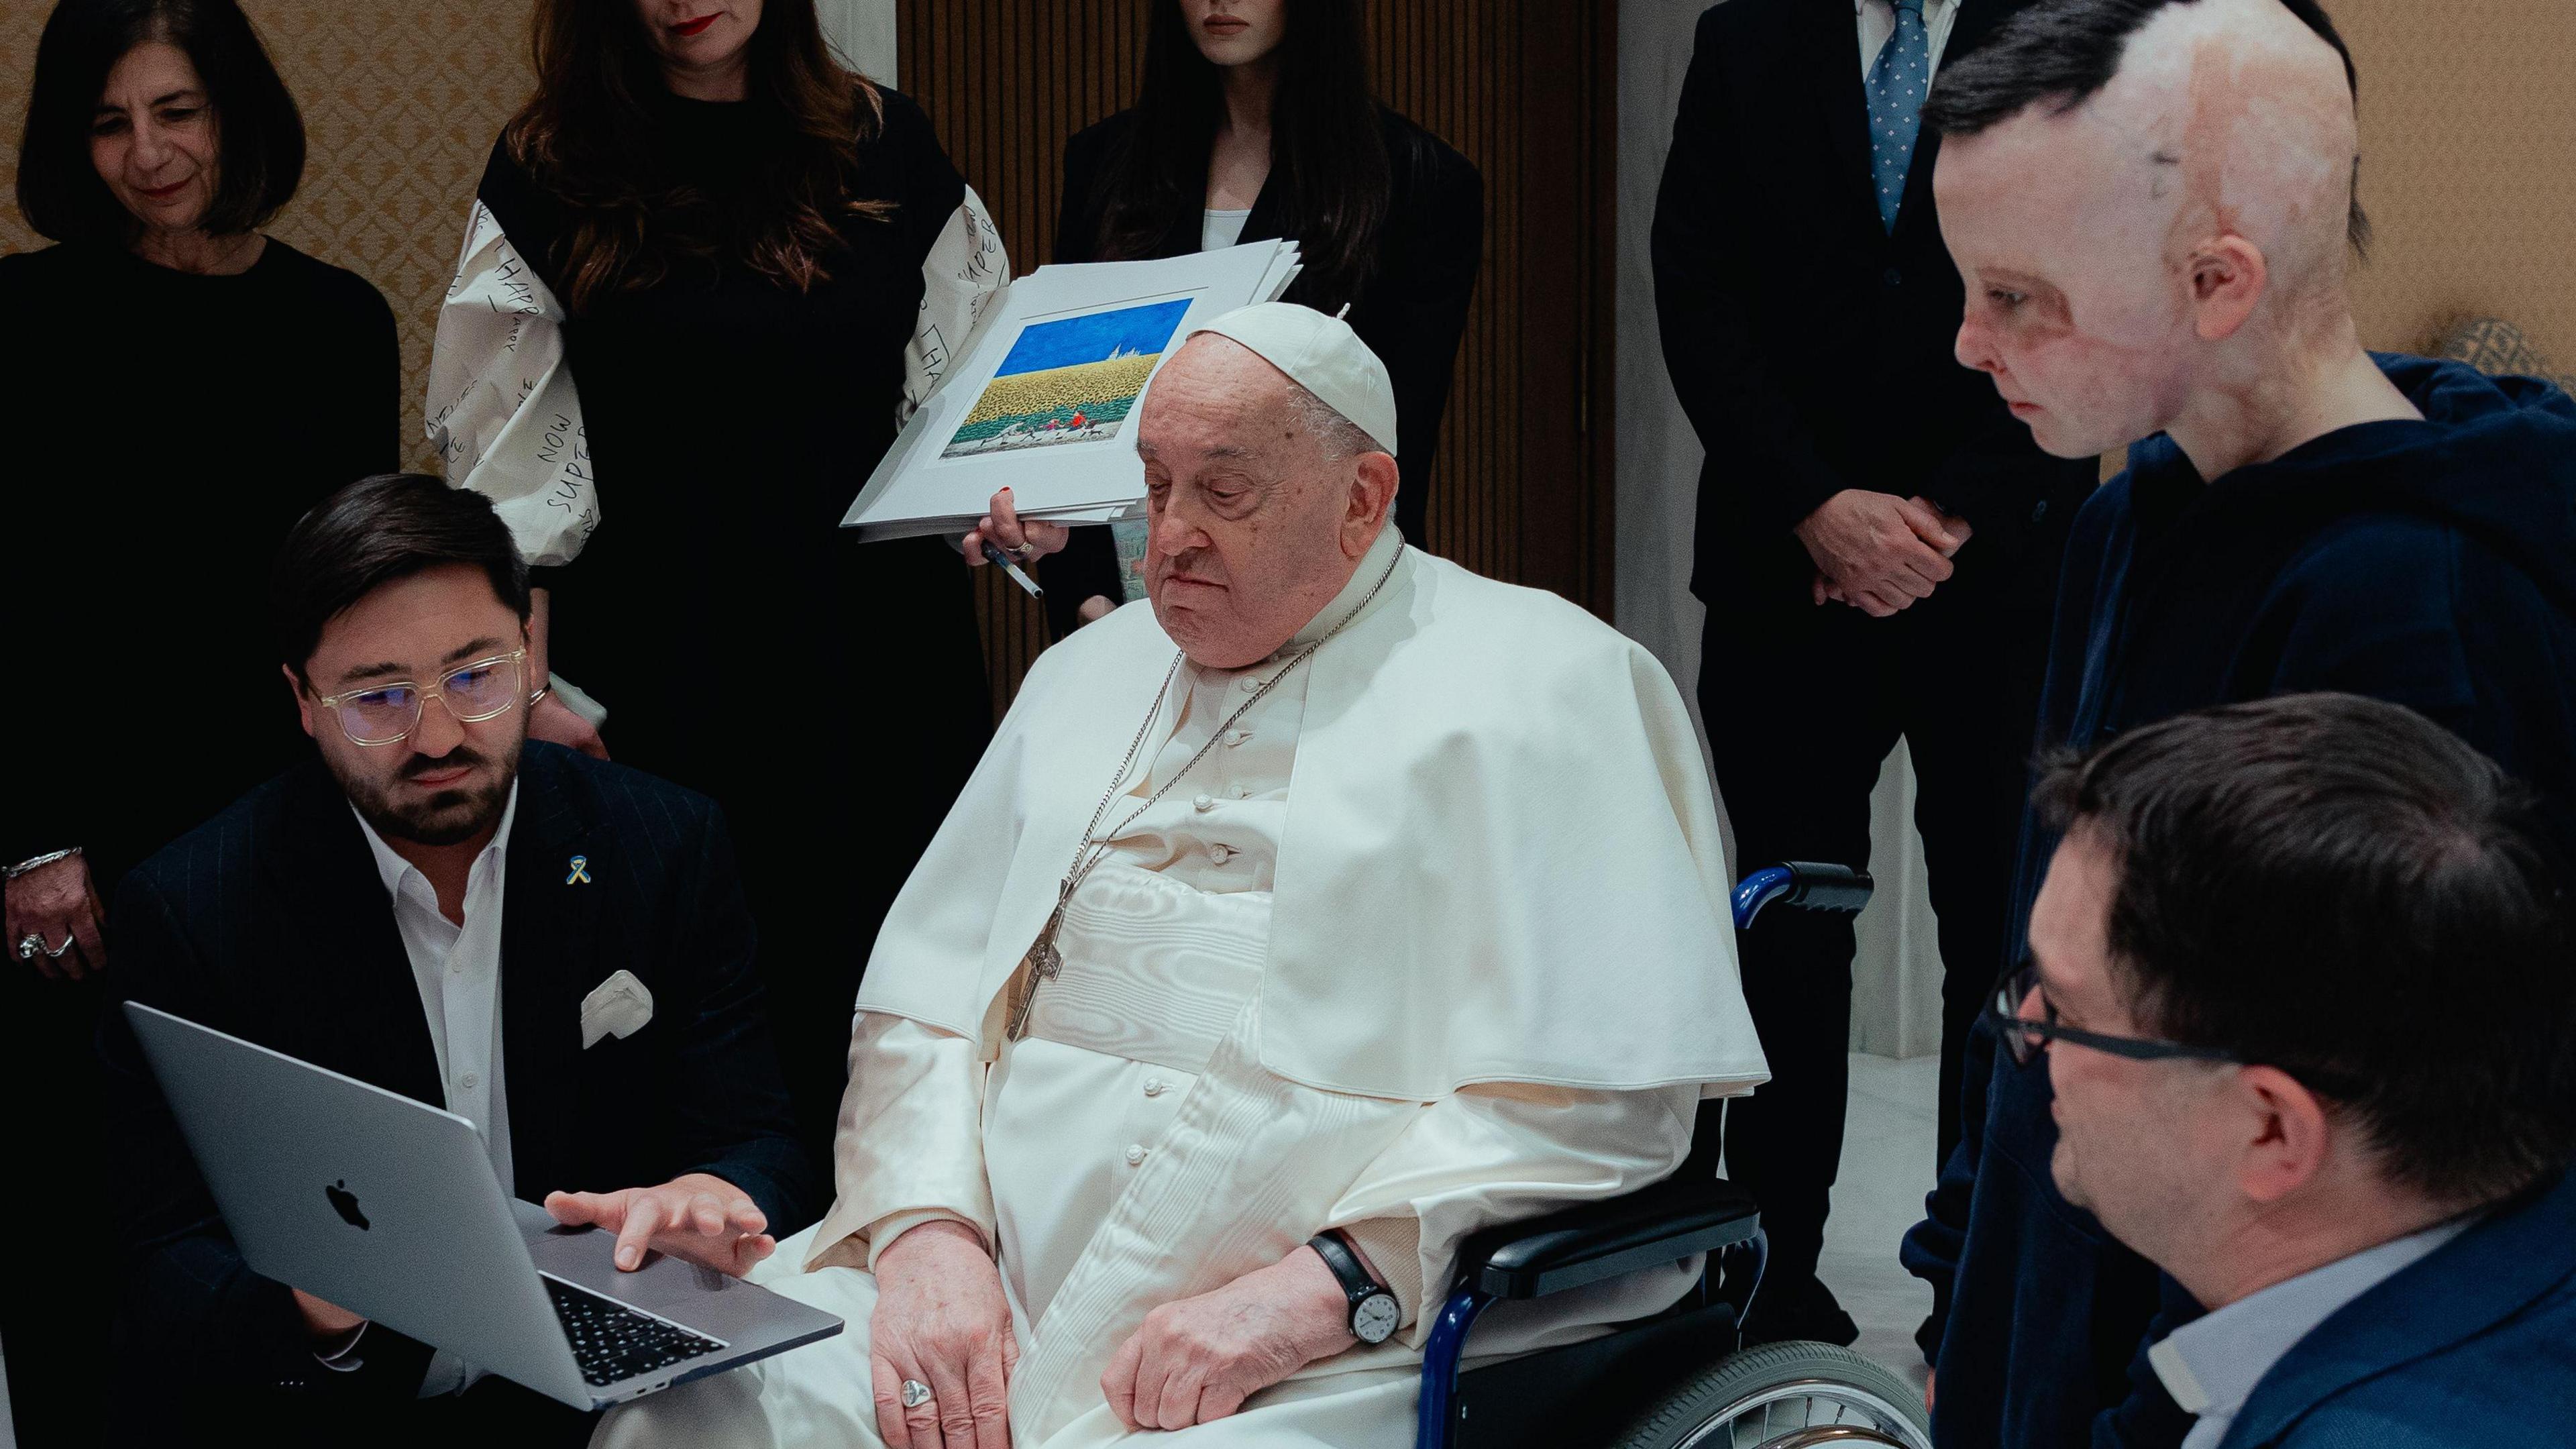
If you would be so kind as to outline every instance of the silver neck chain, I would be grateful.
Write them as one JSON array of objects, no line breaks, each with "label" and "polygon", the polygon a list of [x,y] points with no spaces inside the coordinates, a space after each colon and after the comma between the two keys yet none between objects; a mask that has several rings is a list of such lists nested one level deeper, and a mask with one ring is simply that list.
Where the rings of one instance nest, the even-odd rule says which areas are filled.
[{"label": "silver neck chain", "polygon": [[1403,555],[1401,545],[1369,592],[1321,637],[1301,650],[1260,686],[1217,727],[1187,762],[1147,799],[1104,835],[1094,833],[1129,773],[1186,657],[1185,650],[1178,653],[1110,784],[1090,817],[1061,885],[1059,901],[1066,900],[1106,855],[1115,841],[1188,775],[1252,708],[1291,673],[1347,627],[1374,600],[1387,583]]}]

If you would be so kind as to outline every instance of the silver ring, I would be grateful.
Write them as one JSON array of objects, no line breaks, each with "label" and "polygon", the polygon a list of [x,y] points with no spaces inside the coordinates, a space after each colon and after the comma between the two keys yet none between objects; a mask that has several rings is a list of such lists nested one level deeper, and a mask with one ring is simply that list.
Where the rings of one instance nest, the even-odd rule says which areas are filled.
[{"label": "silver ring", "polygon": [[32,962],[44,949],[44,941],[39,933],[30,932],[22,937],[16,945],[16,953],[21,962]]},{"label": "silver ring", "polygon": [[[45,951],[46,956],[50,959],[58,959],[71,948],[76,938],[74,933],[67,931],[64,941],[58,946]],[[38,943],[41,947],[41,937],[37,937]]]},{"label": "silver ring", "polygon": [[930,1388],[921,1382],[907,1379],[901,1383],[900,1389],[903,1406],[907,1409],[917,1408],[931,1400],[933,1396]]},{"label": "silver ring", "polygon": [[1007,550],[1013,557],[1023,562],[1029,561],[1035,555],[1035,548],[1033,544],[1024,541],[1022,544]]}]

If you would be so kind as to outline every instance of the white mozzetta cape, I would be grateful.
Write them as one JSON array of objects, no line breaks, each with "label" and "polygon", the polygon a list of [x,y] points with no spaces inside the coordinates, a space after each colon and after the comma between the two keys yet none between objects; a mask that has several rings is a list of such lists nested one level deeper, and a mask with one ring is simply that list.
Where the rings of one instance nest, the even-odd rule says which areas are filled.
[{"label": "white mozzetta cape", "polygon": [[[1429,1102],[1481,1081],[1629,1091],[1696,1082],[1708,1096],[1744,1093],[1768,1075],[1739,987],[1722,847],[1709,783],[1683,703],[1665,671],[1644,650],[1557,596],[1488,580],[1408,547],[1377,605],[1314,655],[1276,872],[1272,933],[1258,1000],[1259,1065],[1283,1078],[1326,1091]],[[1055,906],[1058,884],[1090,815],[1162,685],[1177,649],[1143,603],[1123,608],[1042,654],[965,791],[893,906],[880,934],[856,1006],[960,1033],[996,1055],[1017,963]]]}]

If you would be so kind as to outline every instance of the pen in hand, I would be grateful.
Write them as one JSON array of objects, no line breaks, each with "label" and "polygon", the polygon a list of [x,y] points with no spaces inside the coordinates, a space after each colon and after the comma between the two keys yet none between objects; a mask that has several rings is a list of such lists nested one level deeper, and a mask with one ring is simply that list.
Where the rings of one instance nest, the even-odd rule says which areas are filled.
[{"label": "pen in hand", "polygon": [[981,553],[987,561],[1003,570],[1011,579],[1033,597],[1042,597],[1042,588],[1014,562],[1010,555],[989,540],[981,540]]}]

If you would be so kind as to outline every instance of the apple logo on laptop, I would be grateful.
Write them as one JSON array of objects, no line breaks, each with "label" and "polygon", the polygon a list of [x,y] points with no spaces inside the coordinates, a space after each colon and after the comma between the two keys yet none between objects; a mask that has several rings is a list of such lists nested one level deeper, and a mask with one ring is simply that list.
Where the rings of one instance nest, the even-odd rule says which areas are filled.
[{"label": "apple logo on laptop", "polygon": [[357,1196],[345,1188],[345,1178],[325,1189],[326,1197],[339,1216],[349,1224],[363,1231],[370,1228],[369,1220],[360,1210]]}]

